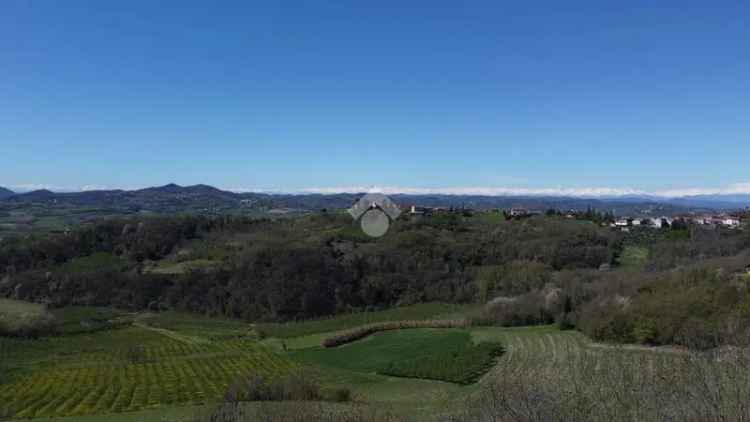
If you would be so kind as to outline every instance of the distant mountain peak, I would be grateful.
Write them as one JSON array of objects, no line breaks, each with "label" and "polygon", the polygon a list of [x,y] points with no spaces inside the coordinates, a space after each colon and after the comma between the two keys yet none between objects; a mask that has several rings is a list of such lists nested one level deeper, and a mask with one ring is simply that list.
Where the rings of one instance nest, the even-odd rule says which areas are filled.
[{"label": "distant mountain peak", "polygon": [[11,196],[15,195],[15,191],[14,193],[12,190],[2,187],[0,187],[0,199],[6,198]]},{"label": "distant mountain peak", "polygon": [[183,189],[183,187],[174,183],[170,183],[162,186],[154,186],[136,190],[135,192],[177,192]]},{"label": "distant mountain peak", "polygon": [[5,199],[20,201],[44,201],[49,200],[55,198],[56,194],[50,190],[44,189],[40,189],[38,190],[30,191],[30,192],[14,194],[7,197]]}]

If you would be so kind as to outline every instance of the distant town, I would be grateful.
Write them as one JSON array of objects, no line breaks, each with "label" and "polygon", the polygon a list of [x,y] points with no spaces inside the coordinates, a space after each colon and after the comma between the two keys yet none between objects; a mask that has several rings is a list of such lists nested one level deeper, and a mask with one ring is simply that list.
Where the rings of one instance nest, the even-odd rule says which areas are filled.
[{"label": "distant town", "polygon": [[[522,208],[512,208],[508,209],[495,209],[478,211],[482,213],[501,213],[508,219],[521,219],[537,215],[562,216],[569,219],[590,220],[599,223],[603,226],[607,226],[625,231],[629,231],[632,227],[639,227],[659,229],[673,226],[690,224],[711,227],[722,227],[732,229],[737,229],[750,220],[750,211],[746,210],[741,212],[733,213],[698,214],[687,214],[671,216],[650,217],[636,216],[625,216],[615,217],[613,213],[601,213],[596,210],[589,209],[585,211],[577,210],[562,211],[553,209],[543,210],[533,210]],[[473,208],[459,207],[431,207],[412,205],[405,210],[412,216],[428,216],[448,214],[459,214],[469,216],[477,212]]]}]

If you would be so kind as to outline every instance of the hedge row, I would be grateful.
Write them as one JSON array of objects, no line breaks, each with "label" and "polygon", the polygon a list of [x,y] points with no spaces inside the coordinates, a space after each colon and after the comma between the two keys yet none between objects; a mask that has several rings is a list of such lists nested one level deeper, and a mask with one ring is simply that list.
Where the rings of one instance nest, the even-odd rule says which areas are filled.
[{"label": "hedge row", "polygon": [[463,328],[471,326],[470,321],[466,319],[460,319],[456,320],[420,320],[394,321],[369,324],[340,332],[330,337],[325,338],[322,342],[322,346],[326,348],[335,347],[355,341],[381,331],[422,328]]}]

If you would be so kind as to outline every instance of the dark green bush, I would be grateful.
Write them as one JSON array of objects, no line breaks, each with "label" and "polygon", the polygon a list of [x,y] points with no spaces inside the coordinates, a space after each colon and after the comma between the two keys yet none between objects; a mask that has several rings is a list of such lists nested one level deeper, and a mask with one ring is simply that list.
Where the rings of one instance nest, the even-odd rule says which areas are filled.
[{"label": "dark green bush", "polygon": [[352,399],[352,395],[351,391],[347,388],[338,388],[333,391],[332,395],[331,400],[335,402],[350,402]]},{"label": "dark green bush", "polygon": [[299,369],[279,377],[273,377],[254,372],[245,375],[230,385],[223,398],[227,402],[272,401],[314,401],[323,399],[320,383],[316,375],[309,371]]}]

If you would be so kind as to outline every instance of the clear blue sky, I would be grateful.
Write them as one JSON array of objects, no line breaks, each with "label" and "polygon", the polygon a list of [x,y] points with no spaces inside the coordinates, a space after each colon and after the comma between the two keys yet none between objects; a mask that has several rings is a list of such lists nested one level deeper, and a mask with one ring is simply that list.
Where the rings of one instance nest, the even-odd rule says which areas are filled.
[{"label": "clear blue sky", "polygon": [[0,185],[101,186],[133,186],[206,183],[221,187],[291,190],[314,187],[362,186],[451,187],[630,187],[649,190],[722,186],[750,182],[750,8],[748,1],[507,2],[499,1],[350,1],[267,2],[247,1],[5,1],[0,2]]}]

